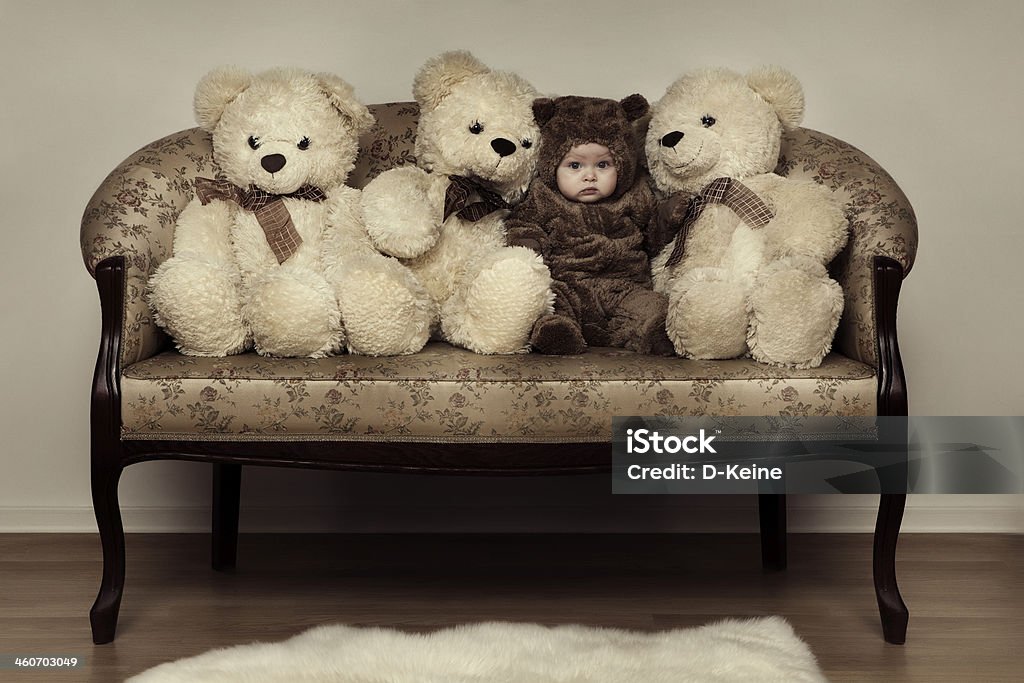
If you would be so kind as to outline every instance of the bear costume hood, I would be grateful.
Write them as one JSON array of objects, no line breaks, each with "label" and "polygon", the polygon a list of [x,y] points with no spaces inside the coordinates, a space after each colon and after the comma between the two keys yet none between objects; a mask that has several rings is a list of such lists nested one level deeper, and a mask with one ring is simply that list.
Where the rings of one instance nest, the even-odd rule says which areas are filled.
[{"label": "bear costume hood", "polygon": [[639,141],[632,123],[645,115],[650,107],[643,95],[633,94],[618,102],[609,99],[573,96],[565,96],[554,99],[540,98],[533,102],[534,117],[541,128],[542,147],[539,154],[538,171],[540,180],[557,193],[556,171],[562,159],[575,146],[590,143],[597,143],[608,148],[616,166],[618,178],[615,192],[605,201],[617,199],[631,188],[638,174]]}]

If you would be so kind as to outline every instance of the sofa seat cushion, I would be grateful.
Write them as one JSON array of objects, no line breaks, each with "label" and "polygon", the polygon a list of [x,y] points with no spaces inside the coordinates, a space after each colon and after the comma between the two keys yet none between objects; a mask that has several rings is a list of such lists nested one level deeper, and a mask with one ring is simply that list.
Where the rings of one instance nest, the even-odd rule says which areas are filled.
[{"label": "sofa seat cushion", "polygon": [[619,349],[599,348],[571,358],[538,355],[483,356],[434,341],[417,355],[383,358],[346,355],[322,359],[272,359],[250,354],[221,358],[192,357],[169,351],[125,368],[121,382],[123,439],[407,441],[438,442],[610,442],[612,416],[645,415],[871,415],[876,409],[877,378],[872,367],[833,353],[818,368],[803,370],[775,368],[746,359],[701,361],[646,356]]}]

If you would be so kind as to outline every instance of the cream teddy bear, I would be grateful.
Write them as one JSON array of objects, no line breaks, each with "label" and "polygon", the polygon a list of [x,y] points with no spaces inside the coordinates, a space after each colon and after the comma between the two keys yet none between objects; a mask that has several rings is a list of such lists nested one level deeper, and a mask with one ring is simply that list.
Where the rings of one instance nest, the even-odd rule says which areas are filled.
[{"label": "cream teddy bear", "polygon": [[515,74],[492,71],[468,52],[444,53],[426,62],[414,79],[413,94],[421,109],[415,146],[417,165],[389,169],[371,181],[363,191],[362,199],[367,231],[381,252],[399,258],[415,273],[436,306],[436,324],[443,339],[479,353],[500,354],[527,350],[530,330],[540,315],[552,309],[551,276],[539,256],[527,248],[506,246],[503,222],[511,205],[521,200],[535,172],[540,137],[531,106],[538,93],[524,80]]},{"label": "cream teddy bear", "polygon": [[725,359],[749,354],[760,362],[799,368],[817,367],[828,352],[844,305],[840,285],[830,278],[825,268],[847,242],[848,225],[841,206],[829,189],[810,181],[789,180],[772,172],[778,162],[782,132],[801,123],[804,107],[802,88],[796,78],[780,68],[762,67],[745,76],[725,69],[703,69],[688,73],[672,84],[654,106],[646,139],[646,152],[651,176],[665,200],[650,230],[652,242],[668,243],[652,263],[655,289],[669,294],[667,329],[678,354],[697,359]]},{"label": "cream teddy bear", "polygon": [[173,337],[183,354],[206,356],[233,355],[253,348],[263,355],[321,357],[348,348],[357,353],[388,354],[415,352],[426,342],[431,317],[429,300],[411,272],[373,248],[362,224],[359,192],[343,184],[357,157],[359,135],[374,123],[369,110],[355,99],[351,87],[337,76],[280,68],[255,75],[234,67],[222,67],[207,74],[197,86],[194,104],[198,125],[212,134],[214,159],[224,177],[196,179],[196,196],[179,215],[174,234],[173,255],[156,269],[149,282],[149,300],[157,322]]}]

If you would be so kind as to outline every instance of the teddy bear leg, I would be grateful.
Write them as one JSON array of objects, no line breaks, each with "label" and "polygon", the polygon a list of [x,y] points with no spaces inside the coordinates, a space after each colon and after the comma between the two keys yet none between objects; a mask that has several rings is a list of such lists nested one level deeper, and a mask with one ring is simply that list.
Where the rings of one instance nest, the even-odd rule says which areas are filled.
[{"label": "teddy bear leg", "polygon": [[505,247],[488,255],[476,263],[441,308],[441,327],[445,338],[452,343],[483,354],[500,354],[520,352],[526,350],[532,326],[543,313],[552,311],[551,277],[547,267],[536,253],[523,247]]},{"label": "teddy bear leg", "polygon": [[666,323],[667,331],[677,353],[682,356],[699,359],[725,359],[744,355],[748,351],[746,341],[748,322],[746,307],[746,289],[741,282],[728,278],[721,268],[697,268],[677,276],[670,292]]},{"label": "teddy bear leg", "polygon": [[378,356],[412,354],[422,349],[429,337],[434,320],[436,307],[415,275],[399,262],[389,258],[380,257],[370,259],[346,271],[345,280],[335,283],[335,290],[347,336],[347,344],[350,351],[358,354]]},{"label": "teddy bear leg", "polygon": [[243,298],[242,313],[252,329],[256,351],[263,355],[291,357],[321,357],[340,352],[344,342],[341,315],[332,288],[324,277],[315,271],[295,267],[276,269],[257,276]]},{"label": "teddy bear leg", "polygon": [[162,263],[149,280],[149,302],[155,313],[155,321],[170,334],[183,354],[199,356],[224,356],[244,352],[252,346],[251,334],[242,317],[238,286],[238,273],[225,265],[187,258],[173,257]]},{"label": "teddy bear leg", "polygon": [[830,350],[834,334],[844,307],[844,299],[841,286],[829,277],[823,265],[807,258],[789,257],[771,264],[759,273],[750,297],[751,318],[748,341],[752,357],[761,362],[799,368],[817,367]]}]

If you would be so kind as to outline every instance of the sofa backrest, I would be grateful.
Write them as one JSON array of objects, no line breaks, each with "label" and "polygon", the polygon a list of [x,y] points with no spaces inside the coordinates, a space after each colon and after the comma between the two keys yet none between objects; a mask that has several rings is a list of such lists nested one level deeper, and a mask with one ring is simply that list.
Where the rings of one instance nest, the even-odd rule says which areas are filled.
[{"label": "sofa backrest", "polygon": [[420,107],[414,102],[383,103],[368,106],[376,121],[372,128],[360,138],[360,150],[353,170],[350,174],[347,184],[358,189],[362,188],[383,171],[398,166],[409,164],[415,165],[414,147]]}]

